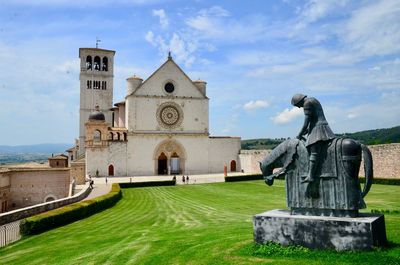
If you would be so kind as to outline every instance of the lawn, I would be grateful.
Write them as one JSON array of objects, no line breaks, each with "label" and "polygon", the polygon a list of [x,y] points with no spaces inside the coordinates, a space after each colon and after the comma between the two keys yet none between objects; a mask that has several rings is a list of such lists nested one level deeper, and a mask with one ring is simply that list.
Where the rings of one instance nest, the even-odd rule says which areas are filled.
[{"label": "lawn", "polygon": [[369,207],[366,211],[373,209],[392,211],[385,215],[388,239],[391,243],[389,249],[378,249],[370,252],[358,253],[354,252],[338,253],[331,251],[312,251],[301,248],[285,249],[274,245],[262,248],[253,246],[252,215],[271,209],[285,208],[285,199],[284,182],[277,180],[273,187],[268,187],[261,181],[254,181],[168,187],[137,188],[123,189],[123,198],[112,208],[75,223],[34,236],[28,237],[0,250],[0,264],[287,264],[400,264],[400,186],[373,185],[372,189],[366,200]]}]

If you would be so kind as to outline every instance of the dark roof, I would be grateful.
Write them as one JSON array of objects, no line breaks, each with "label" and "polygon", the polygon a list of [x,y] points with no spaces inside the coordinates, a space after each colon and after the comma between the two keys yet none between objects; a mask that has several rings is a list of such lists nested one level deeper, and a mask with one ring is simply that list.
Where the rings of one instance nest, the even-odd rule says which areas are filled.
[{"label": "dark roof", "polygon": [[54,156],[47,158],[50,159],[64,159],[62,160],[67,159],[69,158],[65,155],[63,154],[62,154]]},{"label": "dark roof", "polygon": [[89,121],[105,121],[105,115],[101,112],[98,110],[96,110],[90,114],[89,117]]}]

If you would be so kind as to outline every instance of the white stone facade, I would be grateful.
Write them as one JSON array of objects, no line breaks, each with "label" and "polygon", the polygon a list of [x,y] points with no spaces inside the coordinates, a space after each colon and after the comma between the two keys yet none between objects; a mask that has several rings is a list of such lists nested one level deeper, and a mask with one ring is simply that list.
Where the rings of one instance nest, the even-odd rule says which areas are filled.
[{"label": "white stone facade", "polygon": [[199,80],[193,82],[169,56],[167,61],[145,81],[138,77],[134,76],[127,79],[127,95],[124,102],[120,102],[108,108],[111,112],[112,121],[105,114],[105,119],[95,120],[84,120],[86,136],[85,142],[86,150],[86,175],[95,176],[127,176],[196,174],[219,173],[224,171],[225,166],[228,171],[240,171],[239,153],[240,149],[240,137],[209,137],[209,99],[206,95],[206,82]]}]

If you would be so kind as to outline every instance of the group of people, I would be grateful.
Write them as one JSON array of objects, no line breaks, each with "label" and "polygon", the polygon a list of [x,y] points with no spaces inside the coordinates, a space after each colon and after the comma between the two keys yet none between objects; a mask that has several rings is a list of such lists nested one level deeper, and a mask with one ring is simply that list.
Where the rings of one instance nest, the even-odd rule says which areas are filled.
[{"label": "group of people", "polygon": [[[184,183],[189,184],[189,177],[187,174],[186,178],[184,174],[182,177],[182,181],[184,184],[186,184]],[[174,175],[173,180],[176,181],[176,175]]]},{"label": "group of people", "polygon": [[182,181],[184,184],[186,179],[186,184],[189,184],[189,177],[187,174],[186,178],[185,178],[184,174],[182,177]]}]

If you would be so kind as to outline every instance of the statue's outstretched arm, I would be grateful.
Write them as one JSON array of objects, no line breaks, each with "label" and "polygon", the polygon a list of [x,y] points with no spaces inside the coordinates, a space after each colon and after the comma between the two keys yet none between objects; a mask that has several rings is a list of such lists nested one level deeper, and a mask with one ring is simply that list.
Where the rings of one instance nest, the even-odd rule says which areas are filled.
[{"label": "statue's outstretched arm", "polygon": [[308,128],[310,121],[309,115],[305,115],[305,118],[304,123],[301,130],[300,131],[297,137],[299,139],[301,139],[303,135],[307,134],[308,130]]}]

